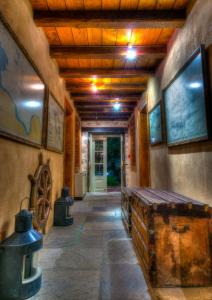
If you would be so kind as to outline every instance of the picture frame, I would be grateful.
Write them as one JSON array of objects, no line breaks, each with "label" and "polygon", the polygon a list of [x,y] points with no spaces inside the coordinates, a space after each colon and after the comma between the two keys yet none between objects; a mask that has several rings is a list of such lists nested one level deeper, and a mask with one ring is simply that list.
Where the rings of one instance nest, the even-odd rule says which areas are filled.
[{"label": "picture frame", "polygon": [[64,130],[65,112],[63,108],[56,99],[50,91],[48,91],[48,102],[46,112],[46,148],[51,151],[53,151],[59,153],[63,153],[64,149]]},{"label": "picture frame", "polygon": [[29,56],[27,52],[14,33],[7,22],[0,16],[0,100],[0,136],[12,140],[39,148],[43,147],[44,141],[44,115],[46,96],[46,86],[37,68]]},{"label": "picture frame", "polygon": [[163,129],[163,118],[162,103],[160,100],[149,112],[148,116],[149,122],[149,133],[150,145],[153,146],[157,145],[162,144],[164,140]]},{"label": "picture frame", "polygon": [[206,52],[204,47],[202,44],[191,56],[181,69],[177,73],[168,85],[163,91],[163,102],[165,119],[166,137],[168,147],[209,140],[211,137],[211,106],[208,88],[208,73],[206,61]]}]

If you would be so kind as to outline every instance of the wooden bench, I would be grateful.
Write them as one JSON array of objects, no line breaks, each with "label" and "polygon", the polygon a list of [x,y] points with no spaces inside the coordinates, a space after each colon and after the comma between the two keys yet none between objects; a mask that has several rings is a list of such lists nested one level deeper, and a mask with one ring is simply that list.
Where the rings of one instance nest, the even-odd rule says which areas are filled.
[{"label": "wooden bench", "polygon": [[154,287],[177,286],[207,286],[211,284],[211,254],[209,233],[210,213],[209,207],[199,202],[175,193],[165,191],[149,189],[131,189],[130,195],[131,199],[131,225],[131,233],[134,246],[138,257],[146,277]]}]

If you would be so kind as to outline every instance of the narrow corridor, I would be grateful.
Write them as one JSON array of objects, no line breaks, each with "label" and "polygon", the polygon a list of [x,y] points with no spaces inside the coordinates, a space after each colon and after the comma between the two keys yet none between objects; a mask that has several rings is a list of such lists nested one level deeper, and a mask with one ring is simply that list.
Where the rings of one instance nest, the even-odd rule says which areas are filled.
[{"label": "narrow corridor", "polygon": [[43,285],[41,291],[31,299],[36,300],[107,300],[111,299],[116,300],[150,300],[151,298],[147,290],[148,289],[134,253],[131,242],[128,238],[123,227],[121,219],[120,200],[120,193],[114,192],[112,193],[102,193],[88,194],[86,200],[76,202],[73,208],[74,214],[74,225],[67,227],[53,227],[45,239],[40,263],[43,267]]}]

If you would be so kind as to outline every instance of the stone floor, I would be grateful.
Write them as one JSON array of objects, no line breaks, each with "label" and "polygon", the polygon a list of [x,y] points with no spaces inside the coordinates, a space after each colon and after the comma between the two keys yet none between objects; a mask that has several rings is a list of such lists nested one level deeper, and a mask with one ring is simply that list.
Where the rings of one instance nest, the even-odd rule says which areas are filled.
[{"label": "stone floor", "polygon": [[30,299],[32,300],[142,300],[149,300],[153,299],[164,300],[212,300],[212,288],[200,289],[161,289],[155,290],[153,295],[148,288],[132,247],[131,241],[127,236],[125,232],[121,221],[120,200],[120,193],[115,192],[113,193],[102,193],[88,194],[85,200],[76,202],[73,208],[74,224],[68,227],[53,227],[45,238],[44,247],[41,253],[40,263],[43,270],[43,283],[42,288],[38,294]]}]

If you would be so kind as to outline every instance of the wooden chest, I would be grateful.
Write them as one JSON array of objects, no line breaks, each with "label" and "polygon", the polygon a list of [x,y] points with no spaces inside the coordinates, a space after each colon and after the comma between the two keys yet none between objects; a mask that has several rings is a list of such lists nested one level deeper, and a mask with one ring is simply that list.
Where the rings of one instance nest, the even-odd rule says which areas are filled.
[{"label": "wooden chest", "polygon": [[123,187],[121,195],[121,201],[122,219],[123,223],[129,235],[131,235],[131,189],[124,187]]},{"label": "wooden chest", "polygon": [[132,227],[131,232],[134,246],[138,257],[146,277],[154,287],[173,286],[206,286],[211,284],[211,254],[209,234],[209,230],[210,212],[208,206],[178,194],[159,190],[145,189],[135,189],[131,193]]}]

